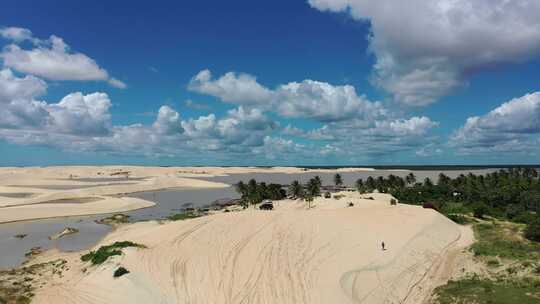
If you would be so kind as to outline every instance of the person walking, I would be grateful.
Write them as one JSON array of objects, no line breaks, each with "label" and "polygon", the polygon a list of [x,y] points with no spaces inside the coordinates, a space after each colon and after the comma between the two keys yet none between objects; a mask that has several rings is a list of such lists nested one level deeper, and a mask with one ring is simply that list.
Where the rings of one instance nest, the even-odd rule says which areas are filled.
[{"label": "person walking", "polygon": [[385,244],[383,240],[381,244],[382,248],[383,251],[387,249],[385,249]]}]

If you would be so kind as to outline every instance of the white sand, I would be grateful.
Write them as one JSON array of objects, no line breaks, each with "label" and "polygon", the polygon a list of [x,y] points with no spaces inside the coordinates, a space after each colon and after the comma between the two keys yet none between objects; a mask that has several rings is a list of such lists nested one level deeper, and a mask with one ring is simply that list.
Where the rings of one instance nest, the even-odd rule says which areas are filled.
[{"label": "white sand", "polygon": [[[92,266],[79,260],[80,254],[51,252],[39,259],[62,257],[68,260],[69,270],[63,273],[63,277],[48,281],[45,287],[38,289],[33,303],[254,303],[418,303],[429,295],[432,286],[426,283],[426,278],[433,278],[445,257],[460,244],[461,232],[458,226],[433,210],[407,205],[389,206],[390,196],[383,194],[370,194],[375,200],[360,199],[357,193],[349,192],[341,200],[318,198],[313,202],[314,208],[307,210],[305,202],[281,201],[275,211],[251,210],[218,214],[190,220],[166,223],[146,222],[123,226],[107,237],[97,247],[117,241],[128,240],[147,245],[147,249],[125,249],[123,255],[114,257],[101,266]],[[115,279],[112,272],[122,264],[131,273]],[[381,251],[381,240],[387,244],[387,250]],[[348,202],[353,202],[355,207],[346,207]]]},{"label": "white sand", "polygon": [[[152,202],[131,198],[110,198],[111,194],[116,196],[129,193],[181,187],[186,188],[205,188],[228,187],[226,184],[195,179],[198,177],[206,177],[237,173],[265,172],[270,173],[300,173],[305,171],[299,168],[287,167],[260,168],[254,167],[152,167],[130,166],[60,166],[58,167],[25,167],[21,168],[9,167],[0,168],[0,223],[65,216],[88,215],[128,211],[153,206]],[[46,204],[50,201],[65,199],[90,198],[103,198],[98,202],[83,204]],[[363,168],[343,168],[335,170],[324,169],[310,170],[310,172],[350,172],[372,170]],[[32,193],[27,197],[4,197],[1,193]],[[99,178],[119,178],[115,181],[99,180]],[[78,179],[95,178],[95,181],[78,181]],[[68,187],[70,189],[55,189],[51,187]],[[125,177],[128,172],[129,178]]]},{"label": "white sand", "polygon": [[[175,168],[128,167],[49,167],[45,168],[0,168],[0,223],[36,219],[67,216],[100,214],[118,212],[123,212],[153,206],[153,202],[121,196],[128,193],[156,190],[170,188],[205,188],[228,187],[227,184],[206,181],[190,178],[181,177]],[[63,199],[76,199],[78,198],[101,198],[101,200],[89,203],[71,204],[56,202]],[[77,181],[78,178],[110,178],[119,177],[119,181]],[[2,193],[32,193],[30,197],[17,198],[1,196]],[[118,172],[130,172],[130,178],[122,178],[123,175],[111,175]],[[46,189],[51,186],[67,186],[71,189]]]}]

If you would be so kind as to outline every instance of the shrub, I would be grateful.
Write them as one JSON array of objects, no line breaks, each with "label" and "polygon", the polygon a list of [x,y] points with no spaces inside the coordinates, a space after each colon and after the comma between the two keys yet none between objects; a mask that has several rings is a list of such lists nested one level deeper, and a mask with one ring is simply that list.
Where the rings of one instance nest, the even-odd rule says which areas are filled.
[{"label": "shrub", "polygon": [[483,203],[477,203],[473,208],[473,216],[477,218],[483,219],[484,217],[484,215],[486,215],[488,211],[488,206]]},{"label": "shrub", "polygon": [[199,217],[200,216],[192,212],[183,212],[185,213],[180,213],[169,216],[168,219],[174,221],[190,219]]},{"label": "shrub", "polygon": [[460,214],[448,214],[447,217],[451,220],[458,224],[464,225],[470,222],[469,221],[469,220],[464,216]]},{"label": "shrub", "polygon": [[426,202],[422,204],[423,208],[430,209],[432,209],[438,211],[438,209],[435,205],[435,204],[430,202]]},{"label": "shrub", "polygon": [[540,216],[537,215],[535,219],[527,225],[526,229],[525,230],[525,237],[530,240],[538,242],[540,242]]},{"label": "shrub", "polygon": [[124,275],[130,273],[127,269],[123,267],[120,267],[114,272],[113,277],[115,277],[116,278]]},{"label": "shrub", "polygon": [[104,262],[110,257],[122,254],[121,249],[128,247],[147,248],[143,245],[139,244],[128,241],[121,242],[115,242],[114,244],[100,247],[97,251],[91,251],[85,255],[81,256],[81,260],[85,262],[90,261],[94,265],[102,264]]}]

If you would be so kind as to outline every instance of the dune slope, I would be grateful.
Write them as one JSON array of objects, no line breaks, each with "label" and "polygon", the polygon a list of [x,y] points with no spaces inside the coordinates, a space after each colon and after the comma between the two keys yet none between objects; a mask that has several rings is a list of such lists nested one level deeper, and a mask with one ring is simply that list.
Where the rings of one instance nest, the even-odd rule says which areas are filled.
[{"label": "dune slope", "polygon": [[[125,249],[123,255],[114,257],[98,267],[78,261],[79,253],[64,254],[71,268],[62,277],[51,281],[37,292],[34,303],[401,303],[409,301],[408,297],[419,285],[433,266],[460,237],[460,231],[456,225],[435,211],[407,205],[389,206],[389,196],[377,195],[375,200],[364,200],[354,193],[340,200],[318,198],[314,203],[314,208],[307,210],[304,202],[282,201],[274,212],[253,210],[218,214],[190,220],[161,224],[154,222],[139,223],[122,227],[102,241],[100,246],[117,241],[128,240],[147,245],[148,249]],[[112,273],[121,265],[131,272],[119,278],[113,278]],[[387,250],[381,250],[381,240],[387,244]],[[348,201],[354,202],[355,207],[344,207]]]}]

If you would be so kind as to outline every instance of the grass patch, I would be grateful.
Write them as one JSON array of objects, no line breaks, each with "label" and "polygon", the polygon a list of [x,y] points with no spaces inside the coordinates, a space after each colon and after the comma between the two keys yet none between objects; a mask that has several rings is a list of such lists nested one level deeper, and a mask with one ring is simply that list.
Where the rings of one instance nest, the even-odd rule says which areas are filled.
[{"label": "grass patch", "polygon": [[192,212],[183,212],[185,213],[180,213],[169,216],[168,219],[174,221],[190,219],[199,217],[199,215]]},{"label": "grass patch", "polygon": [[477,242],[471,246],[472,252],[477,256],[497,257],[518,260],[536,260],[540,259],[540,244],[528,241],[521,237],[521,232],[522,228],[520,225],[508,223],[503,224],[494,222],[495,223],[483,223],[474,225],[474,231]]},{"label": "grass patch", "polygon": [[474,220],[472,220],[465,216],[461,214],[446,214],[447,217],[451,220],[458,224],[463,225],[474,223]]},{"label": "grass patch", "polygon": [[146,248],[146,246],[129,241],[124,241],[120,242],[115,242],[114,244],[100,247],[97,251],[91,251],[85,255],[81,256],[81,260],[85,262],[90,261],[94,265],[102,264],[104,262],[111,256],[121,255],[122,253],[121,249],[129,247]]},{"label": "grass patch", "polygon": [[510,303],[529,304],[536,304],[540,303],[540,280],[528,279],[501,281],[493,281],[476,277],[472,277],[455,281],[451,281],[447,284],[435,289],[436,298],[434,302],[440,304],[467,304],[471,303],[480,304],[506,304]]}]

